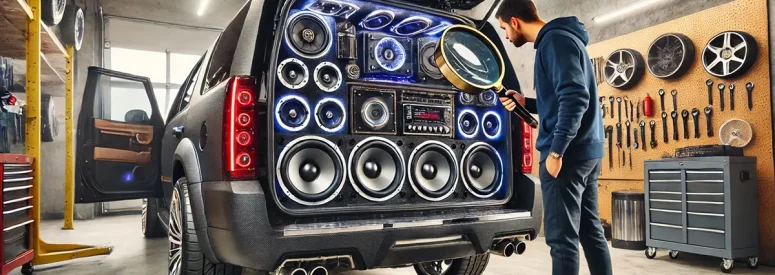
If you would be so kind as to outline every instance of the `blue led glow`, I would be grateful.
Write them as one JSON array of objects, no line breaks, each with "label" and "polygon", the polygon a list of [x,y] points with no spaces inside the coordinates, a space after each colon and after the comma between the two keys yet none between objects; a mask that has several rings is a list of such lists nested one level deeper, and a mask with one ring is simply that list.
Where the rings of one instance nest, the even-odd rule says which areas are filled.
[{"label": "blue led glow", "polygon": [[[496,139],[500,137],[502,126],[502,121],[500,115],[493,111],[490,111],[485,113],[482,119],[482,123],[481,124],[482,130],[485,136],[490,139]],[[491,116],[495,117],[495,118],[497,122],[496,128],[497,126],[497,132],[491,135],[489,134],[488,133],[486,126],[487,119]]]},{"label": "blue led glow", "polygon": [[462,110],[458,115],[457,123],[458,127],[458,131],[461,136],[469,139],[475,137],[478,133],[479,129],[478,125],[474,128],[474,132],[470,134],[466,134],[462,129],[462,119],[465,114],[470,114],[477,124],[479,124],[478,118],[475,113],[471,110],[465,109],[467,110]]},{"label": "blue led glow", "polygon": [[[375,10],[364,18],[360,24],[364,28],[370,30],[378,30],[387,26],[391,23],[395,17],[395,12],[388,10]],[[382,21],[377,21],[376,24],[378,25],[371,26],[369,24],[377,20],[384,20]]]},{"label": "blue led glow", "polygon": [[[396,71],[401,68],[405,64],[406,58],[406,54],[405,50],[401,44],[395,39],[391,37],[385,37],[376,43],[374,52],[375,58],[378,64],[384,69],[391,72]],[[392,51],[393,58],[389,60],[384,56],[386,51]]]},{"label": "blue led glow", "polygon": [[289,17],[287,22],[292,22],[297,17],[301,15],[309,15],[314,17],[319,20],[325,28],[329,35],[329,43],[327,44],[325,49],[318,54],[313,56],[307,55],[300,52],[292,45],[286,31],[284,36],[286,45],[289,48],[296,54],[302,56],[313,59],[321,57],[327,54],[330,50],[335,39],[328,20],[326,20],[318,14],[308,11],[301,11],[294,14]]},{"label": "blue led glow", "polygon": [[[287,131],[295,132],[300,130],[306,127],[310,121],[309,106],[306,100],[298,96],[294,95],[286,95],[280,99],[276,105],[275,115],[275,119],[279,126],[283,129]],[[297,100],[304,108],[307,113],[305,119],[300,125],[296,127],[292,127],[284,124],[280,116],[280,110],[284,103],[293,100]]]},{"label": "blue led glow", "polygon": [[307,7],[308,10],[324,15],[334,16],[338,17],[342,17],[346,19],[358,11],[360,7],[354,4],[340,1],[332,0],[319,0],[312,3]]},{"label": "blue led glow", "polygon": [[130,183],[134,181],[133,174],[132,172],[126,172],[122,175],[122,179],[124,183]]},{"label": "blue led glow", "polygon": [[[432,24],[432,20],[425,17],[417,16],[414,16],[407,18],[402,21],[391,28],[391,31],[396,34],[404,36],[410,36],[421,33],[429,28]],[[418,28],[413,30],[408,28],[414,24],[420,24]]]},{"label": "blue led glow", "polygon": [[[315,116],[316,122],[320,128],[327,132],[331,133],[335,133],[340,131],[344,128],[346,121],[346,117],[347,117],[343,103],[339,99],[333,98],[325,98],[318,103],[315,108]],[[326,128],[323,124],[318,114],[322,105],[329,102],[332,102],[337,105],[338,105],[342,112],[342,121],[337,127],[333,128]]]}]

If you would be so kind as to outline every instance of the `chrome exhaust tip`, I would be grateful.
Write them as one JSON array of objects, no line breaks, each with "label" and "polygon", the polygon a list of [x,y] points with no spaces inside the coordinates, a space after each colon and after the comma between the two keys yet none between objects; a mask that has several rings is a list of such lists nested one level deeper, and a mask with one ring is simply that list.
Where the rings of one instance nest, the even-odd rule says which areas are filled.
[{"label": "chrome exhaust tip", "polygon": [[305,269],[301,268],[298,268],[294,269],[288,274],[293,275],[308,275],[307,271]]},{"label": "chrome exhaust tip", "polygon": [[521,241],[517,241],[513,243],[513,244],[515,248],[515,253],[518,255],[522,255],[526,250],[526,243]]},{"label": "chrome exhaust tip", "polygon": [[513,244],[511,240],[502,240],[490,250],[490,253],[493,254],[500,256],[506,257],[510,257],[511,256],[515,253],[516,249],[515,245]]},{"label": "chrome exhaust tip", "polygon": [[326,267],[322,266],[317,266],[313,268],[307,273],[310,275],[328,275],[329,273]]}]

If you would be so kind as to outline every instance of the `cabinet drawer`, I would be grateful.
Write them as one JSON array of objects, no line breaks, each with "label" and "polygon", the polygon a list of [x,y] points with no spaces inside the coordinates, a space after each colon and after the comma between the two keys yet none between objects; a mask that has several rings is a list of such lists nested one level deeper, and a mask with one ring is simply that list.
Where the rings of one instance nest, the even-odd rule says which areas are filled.
[{"label": "cabinet drawer", "polygon": [[683,225],[683,215],[681,211],[677,210],[671,210],[659,209],[651,208],[650,211],[650,223],[655,223],[673,225],[679,226]]},{"label": "cabinet drawer", "polygon": [[655,209],[676,210],[680,211],[683,209],[681,200],[671,200],[653,199],[649,199],[649,209]]},{"label": "cabinet drawer", "polygon": [[694,181],[687,181],[687,193],[724,193],[724,183],[722,182]]},{"label": "cabinet drawer", "polygon": [[685,243],[683,236],[683,228],[680,226],[669,225],[654,223],[650,223],[650,229],[651,239],[681,243]]},{"label": "cabinet drawer", "polygon": [[668,191],[650,191],[649,194],[649,199],[670,200],[682,200],[682,193],[680,192]]},{"label": "cabinet drawer", "polygon": [[721,214],[725,214],[724,207],[724,203],[712,202],[688,201],[687,202],[687,211],[690,212],[708,213]]},{"label": "cabinet drawer", "polygon": [[709,169],[705,170],[686,170],[686,181],[717,181],[724,182],[724,175],[723,170],[717,169]]},{"label": "cabinet drawer", "polygon": [[688,212],[687,219],[688,227],[695,228],[700,228],[720,230],[725,231],[725,218],[723,214],[712,214],[706,213]]},{"label": "cabinet drawer", "polygon": [[649,171],[649,176],[650,180],[678,180],[680,183],[681,177],[681,170],[653,170]]},{"label": "cabinet drawer", "polygon": [[5,263],[17,257],[21,254],[30,249],[29,234],[29,225],[19,227],[3,232],[3,257]]},{"label": "cabinet drawer", "polygon": [[695,245],[712,248],[725,249],[725,236],[724,231],[717,230],[713,230],[698,228],[693,228],[689,227],[687,232],[688,244]]},{"label": "cabinet drawer", "polygon": [[695,201],[716,202],[724,202],[724,194],[722,193],[687,193],[687,201]]}]

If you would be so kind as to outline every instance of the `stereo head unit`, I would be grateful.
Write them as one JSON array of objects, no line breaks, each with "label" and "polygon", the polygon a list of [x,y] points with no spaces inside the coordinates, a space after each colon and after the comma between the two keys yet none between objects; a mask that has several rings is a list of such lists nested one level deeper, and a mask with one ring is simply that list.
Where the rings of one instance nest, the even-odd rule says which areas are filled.
[{"label": "stereo head unit", "polygon": [[418,135],[452,137],[454,132],[454,116],[453,112],[454,106],[454,94],[427,92],[420,92],[408,90],[404,90],[401,94],[401,102],[403,113],[403,131],[404,135]]}]

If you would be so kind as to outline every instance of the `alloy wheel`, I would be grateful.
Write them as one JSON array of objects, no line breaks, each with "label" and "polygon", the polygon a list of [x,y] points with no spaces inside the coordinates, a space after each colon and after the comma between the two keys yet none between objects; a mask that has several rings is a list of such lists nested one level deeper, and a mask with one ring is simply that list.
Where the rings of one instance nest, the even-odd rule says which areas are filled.
[{"label": "alloy wheel", "polygon": [[437,261],[420,263],[419,266],[422,272],[427,275],[444,275],[449,270],[453,260],[444,260],[442,261]]},{"label": "alloy wheel", "polygon": [[183,233],[182,216],[183,214],[180,194],[177,188],[174,188],[170,207],[169,230],[169,238],[168,269],[169,275],[177,275],[181,274],[182,262],[182,251]]}]

